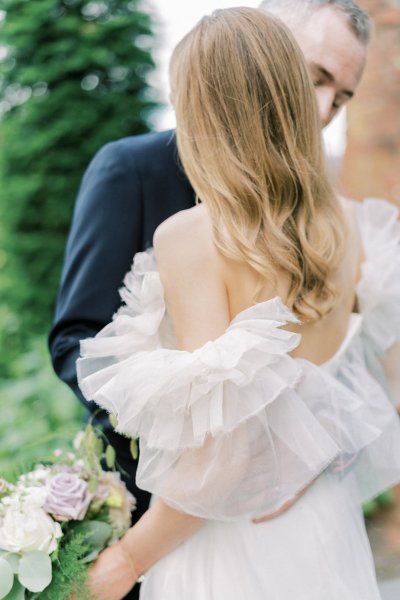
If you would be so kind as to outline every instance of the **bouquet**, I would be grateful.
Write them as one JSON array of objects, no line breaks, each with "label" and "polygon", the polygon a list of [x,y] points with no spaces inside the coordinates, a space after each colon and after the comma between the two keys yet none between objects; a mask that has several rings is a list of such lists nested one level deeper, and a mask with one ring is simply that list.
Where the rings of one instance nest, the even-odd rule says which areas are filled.
[{"label": "bouquet", "polygon": [[66,600],[79,589],[79,600],[90,598],[87,586],[87,574],[89,565],[104,548],[122,537],[131,524],[131,513],[135,505],[135,499],[127,490],[116,470],[105,471],[102,466],[103,459],[109,468],[113,470],[115,462],[115,451],[110,445],[105,448],[101,438],[89,424],[86,429],[77,435],[71,452],[55,451],[52,459],[42,464],[36,464],[30,471],[20,475],[14,485],[0,478],[0,600],[18,600],[39,598],[43,600]]}]

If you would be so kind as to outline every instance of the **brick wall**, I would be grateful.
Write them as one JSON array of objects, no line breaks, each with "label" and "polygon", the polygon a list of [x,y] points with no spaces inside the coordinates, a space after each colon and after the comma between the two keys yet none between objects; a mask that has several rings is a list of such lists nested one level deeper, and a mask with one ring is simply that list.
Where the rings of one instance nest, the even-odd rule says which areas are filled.
[{"label": "brick wall", "polygon": [[359,4],[371,15],[375,23],[375,32],[370,47],[367,67],[355,98],[350,103],[348,109],[348,144],[342,165],[341,180],[341,190],[350,197],[360,199],[366,196],[377,196],[389,199],[400,207],[400,0],[360,0]]}]

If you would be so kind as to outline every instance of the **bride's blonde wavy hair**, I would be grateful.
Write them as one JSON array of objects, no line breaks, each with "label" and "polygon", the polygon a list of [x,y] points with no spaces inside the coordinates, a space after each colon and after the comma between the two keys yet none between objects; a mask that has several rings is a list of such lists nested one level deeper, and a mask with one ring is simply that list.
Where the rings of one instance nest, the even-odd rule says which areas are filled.
[{"label": "bride's blonde wavy hair", "polygon": [[202,19],[174,50],[170,66],[171,93],[177,120],[177,144],[182,164],[198,198],[207,206],[213,225],[215,243],[225,256],[249,264],[259,275],[257,294],[268,279],[276,280],[278,272],[289,274],[290,286],[287,303],[301,319],[309,321],[320,318],[334,306],[337,295],[331,276],[343,257],[345,224],[340,205],[326,176],[321,139],[321,127],[312,82],[302,54],[291,34],[282,23],[272,16],[250,8],[222,9]]}]

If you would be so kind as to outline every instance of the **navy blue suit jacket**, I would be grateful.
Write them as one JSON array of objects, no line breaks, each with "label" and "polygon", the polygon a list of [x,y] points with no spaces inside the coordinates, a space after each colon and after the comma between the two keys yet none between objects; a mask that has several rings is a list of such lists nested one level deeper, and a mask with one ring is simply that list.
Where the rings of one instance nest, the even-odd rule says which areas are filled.
[{"label": "navy blue suit jacket", "polygon": [[[95,156],[84,175],[77,199],[66,250],[65,259],[53,326],[49,336],[49,346],[54,368],[59,377],[68,384],[90,411],[96,410],[98,406],[84,400],[77,385],[76,372],[76,361],[79,355],[79,341],[84,338],[92,337],[109,322],[121,303],[118,291],[136,253],[151,247],[154,232],[158,225],[175,212],[194,206],[194,193],[179,164],[174,132],[170,131],[126,138],[107,144]],[[149,494],[137,489],[134,480],[136,466],[129,453],[129,442],[111,430],[108,419],[103,413],[97,417],[108,429],[107,436],[117,451],[117,461],[128,474],[125,478],[130,489],[137,498],[138,506],[135,515],[138,519],[148,506]]]}]

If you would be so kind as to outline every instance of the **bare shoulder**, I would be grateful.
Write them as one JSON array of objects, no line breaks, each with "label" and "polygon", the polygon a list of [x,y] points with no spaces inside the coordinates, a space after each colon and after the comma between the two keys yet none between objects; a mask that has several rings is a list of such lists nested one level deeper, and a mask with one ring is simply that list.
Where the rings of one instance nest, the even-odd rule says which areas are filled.
[{"label": "bare shoulder", "polygon": [[212,239],[212,226],[207,212],[204,206],[200,205],[181,211],[170,217],[159,226],[154,234],[153,245],[158,265],[161,270],[170,265],[174,267],[188,265],[195,266],[200,260],[202,264],[217,260],[217,252]]},{"label": "bare shoulder", "polygon": [[191,351],[210,340],[215,339],[225,331],[229,323],[229,305],[226,287],[219,265],[219,254],[213,242],[211,222],[204,206],[197,206],[174,215],[157,228],[154,238],[154,250],[161,279],[163,284],[167,310],[172,320],[178,348]]}]

